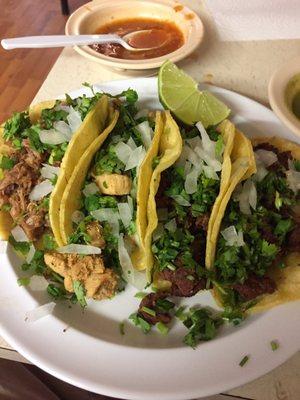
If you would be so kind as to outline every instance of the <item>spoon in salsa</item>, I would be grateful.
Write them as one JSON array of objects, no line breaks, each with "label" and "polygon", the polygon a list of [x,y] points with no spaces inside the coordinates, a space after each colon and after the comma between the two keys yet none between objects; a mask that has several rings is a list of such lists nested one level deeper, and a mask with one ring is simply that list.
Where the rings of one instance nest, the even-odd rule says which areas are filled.
[{"label": "spoon in salsa", "polygon": [[163,46],[168,40],[168,33],[160,29],[149,29],[147,30],[142,30],[131,32],[121,37],[119,35],[113,34],[71,35],[61,35],[33,36],[3,39],[2,38],[1,44],[4,49],[9,50],[19,48],[38,48],[61,47],[68,47],[77,45],[80,46],[85,45],[100,44],[115,43],[119,44],[129,51],[140,51],[151,50]]}]

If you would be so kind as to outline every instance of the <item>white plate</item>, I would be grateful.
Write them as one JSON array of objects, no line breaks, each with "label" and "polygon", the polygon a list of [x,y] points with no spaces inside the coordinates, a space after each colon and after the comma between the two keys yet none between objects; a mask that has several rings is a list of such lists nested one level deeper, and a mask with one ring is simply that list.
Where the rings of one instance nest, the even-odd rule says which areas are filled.
[{"label": "white plate", "polygon": [[[215,394],[239,386],[264,374],[282,363],[295,353],[300,347],[300,311],[299,302],[290,303],[251,318],[237,328],[225,328],[215,340],[201,344],[195,351],[183,345],[182,338],[186,329],[178,323],[166,338],[157,333],[144,335],[129,323],[125,324],[125,337],[119,334],[119,323],[127,318],[129,314],[137,309],[138,299],[133,297],[136,290],[130,288],[112,300],[100,302],[91,302],[83,314],[78,306],[70,309],[62,303],[56,306],[54,315],[48,316],[34,323],[24,323],[24,312],[49,301],[45,293],[31,292],[25,288],[18,287],[16,280],[21,274],[18,268],[19,261],[9,248],[7,254],[2,249],[1,260],[0,307],[1,335],[26,358],[49,373],[76,386],[98,393],[127,399],[162,400],[190,399]],[[271,111],[265,107],[249,99],[230,91],[210,86],[210,90],[215,93],[231,107],[234,119],[240,129],[250,135],[277,135],[293,140],[300,141],[285,129]],[[96,88],[113,93],[119,92],[130,87],[137,90],[143,107],[160,107],[157,98],[157,82],[155,78],[148,78],[127,81],[109,82]],[[215,305],[208,292],[189,299],[183,303]],[[270,347],[270,340],[279,340],[280,348],[273,353]],[[245,354],[250,354],[250,360],[242,369],[238,364]],[[89,91],[84,89],[71,93],[76,96]]]}]

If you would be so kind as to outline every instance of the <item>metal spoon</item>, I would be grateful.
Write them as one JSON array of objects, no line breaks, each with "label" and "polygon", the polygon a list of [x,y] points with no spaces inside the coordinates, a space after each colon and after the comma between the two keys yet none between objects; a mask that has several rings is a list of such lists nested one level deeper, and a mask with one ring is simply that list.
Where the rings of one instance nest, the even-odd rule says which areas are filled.
[{"label": "metal spoon", "polygon": [[39,48],[62,47],[68,47],[78,45],[80,46],[85,45],[97,44],[116,43],[122,45],[126,49],[132,51],[142,51],[149,50],[160,47],[165,43],[165,41],[157,46],[142,48],[131,47],[128,43],[135,35],[152,31],[153,30],[141,30],[139,31],[132,32],[121,37],[115,34],[103,34],[99,35],[95,34],[91,35],[59,35],[37,36],[20,37],[16,38],[2,39],[1,44],[4,49],[9,50],[19,48]]}]

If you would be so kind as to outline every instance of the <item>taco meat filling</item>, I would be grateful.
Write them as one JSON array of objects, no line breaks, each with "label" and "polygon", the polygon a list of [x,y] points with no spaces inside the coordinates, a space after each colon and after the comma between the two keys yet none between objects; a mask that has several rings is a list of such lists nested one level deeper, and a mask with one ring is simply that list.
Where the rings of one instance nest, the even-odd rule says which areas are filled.
[{"label": "taco meat filling", "polygon": [[[236,306],[244,304],[250,301],[256,301],[261,295],[274,293],[276,289],[276,284],[272,278],[272,270],[279,268],[285,268],[284,259],[289,252],[300,252],[299,185],[297,179],[300,168],[300,163],[292,157],[292,153],[288,151],[282,152],[274,146],[268,143],[261,143],[254,148],[257,164],[257,173],[250,178],[252,187],[252,197],[254,190],[255,204],[250,205],[243,195],[245,188],[245,183],[240,184],[228,205],[222,224],[221,232],[218,242],[215,262],[217,287],[221,288],[220,294],[224,297],[225,305]],[[235,230],[234,235],[242,234],[242,241],[237,241],[237,237],[226,238],[226,229]]]},{"label": "taco meat filling", "polygon": [[39,238],[47,226],[46,216],[47,210],[43,207],[39,207],[37,203],[30,201],[29,196],[34,187],[41,182],[40,171],[41,165],[47,157],[47,153],[40,153],[34,150],[30,147],[28,139],[22,140],[22,149],[18,151],[11,147],[10,159],[13,161],[14,165],[11,169],[5,171],[4,176],[0,183],[0,207],[7,206],[14,221],[18,221],[19,224],[24,230],[29,239],[33,241]]},{"label": "taco meat filling", "polygon": [[172,308],[173,304],[167,300],[168,293],[161,292],[159,293],[151,293],[145,296],[140,303],[138,311],[138,315],[150,324],[154,325],[160,322],[164,324],[168,324],[171,321],[172,317],[168,311],[169,309],[169,303]]},{"label": "taco meat filling", "polygon": [[[154,284],[157,279],[157,286],[163,290],[167,290],[171,295],[181,297],[189,297],[194,295],[200,290],[208,288],[205,267],[205,256],[206,238],[211,210],[219,192],[222,150],[218,155],[214,155],[214,165],[219,165],[217,171],[204,164],[203,160],[199,159],[199,165],[192,166],[189,160],[183,160],[162,172],[159,187],[155,199],[159,221],[159,225],[154,235],[152,249],[156,259],[156,267],[157,271],[154,275]],[[185,143],[183,153],[187,154],[192,153],[197,160],[197,156],[192,147],[202,146],[201,141],[197,139],[197,131],[192,131]],[[207,131],[212,144],[216,147],[216,142],[222,138],[214,128]],[[200,168],[193,190],[189,186],[189,173],[194,173],[193,168]]]}]

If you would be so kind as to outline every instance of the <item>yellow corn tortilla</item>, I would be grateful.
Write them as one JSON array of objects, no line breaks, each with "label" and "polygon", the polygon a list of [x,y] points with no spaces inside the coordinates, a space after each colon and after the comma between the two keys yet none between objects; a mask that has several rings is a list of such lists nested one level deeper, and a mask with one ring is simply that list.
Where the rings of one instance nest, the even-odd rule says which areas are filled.
[{"label": "yellow corn tortilla", "polygon": [[[234,128],[235,129],[234,142],[231,154],[230,153],[231,163],[231,168],[229,182],[224,191],[220,192],[220,197],[218,200],[218,206],[214,206],[216,215],[212,221],[212,225],[209,234],[207,235],[206,258],[206,269],[212,269],[214,264],[215,254],[218,236],[222,220],[224,216],[228,202],[229,202],[233,192],[239,182],[246,179],[254,173],[256,172],[255,159],[251,143],[244,134]],[[232,131],[232,126],[229,127]]]},{"label": "yellow corn tortilla", "polygon": [[172,166],[179,157],[182,151],[182,139],[178,125],[176,123],[168,110],[163,115],[163,130],[162,132],[158,150],[158,156],[160,156],[160,161],[154,170],[151,179],[149,187],[149,193],[147,211],[147,215],[148,223],[145,236],[145,262],[148,281],[151,279],[151,273],[153,266],[153,257],[151,249],[152,239],[152,235],[158,224],[158,220],[156,206],[155,197],[159,187],[162,172]]},{"label": "yellow corn tortilla", "polygon": [[137,233],[140,240],[140,243],[136,250],[132,253],[131,258],[134,268],[138,270],[142,270],[146,269],[147,263],[145,245],[145,239],[148,222],[147,209],[147,200],[149,197],[151,179],[153,171],[152,164],[153,160],[158,154],[161,137],[163,130],[163,117],[161,112],[156,112],[155,121],[155,131],[151,145],[140,167],[139,172],[140,179],[138,179],[137,188],[137,202],[136,223]]},{"label": "yellow corn tortilla", "polygon": [[[119,112],[115,110],[113,111],[107,111],[110,119],[107,126],[100,135],[98,133],[96,139],[85,150],[80,156],[80,159],[77,155],[76,163],[73,164],[73,168],[68,168],[68,177],[64,191],[60,191],[59,195],[62,195],[59,203],[55,204],[57,213],[56,217],[59,224],[58,228],[61,238],[58,244],[62,246],[67,244],[68,238],[73,231],[72,220],[72,214],[80,208],[81,189],[85,179],[91,162],[96,152],[97,152],[116,124],[119,116]],[[98,117],[94,116],[88,129],[97,129],[98,123]],[[84,136],[86,138],[86,132]]]},{"label": "yellow corn tortilla", "polygon": [[[292,252],[286,256],[283,260],[286,265],[284,269],[272,268],[268,274],[275,282],[277,287],[275,293],[263,295],[255,306],[248,310],[248,313],[252,313],[261,312],[279,305],[292,301],[300,300],[300,252]],[[251,140],[254,147],[260,143],[268,143],[277,148],[280,152],[291,151],[293,158],[300,160],[300,147],[299,145],[281,138],[275,137],[264,137],[262,138],[255,138]],[[220,292],[217,288],[214,288],[213,293],[214,297],[219,305],[222,305],[222,296]]]},{"label": "yellow corn tortilla", "polygon": [[108,119],[109,111],[109,105],[107,96],[102,96],[92,110],[87,115],[77,131],[72,137],[72,138],[68,145],[67,149],[60,166],[60,172],[54,189],[50,196],[49,209],[50,224],[56,241],[59,246],[63,246],[64,242],[60,226],[60,209],[64,192],[67,185],[79,161],[87,148],[97,139],[105,127]]}]

